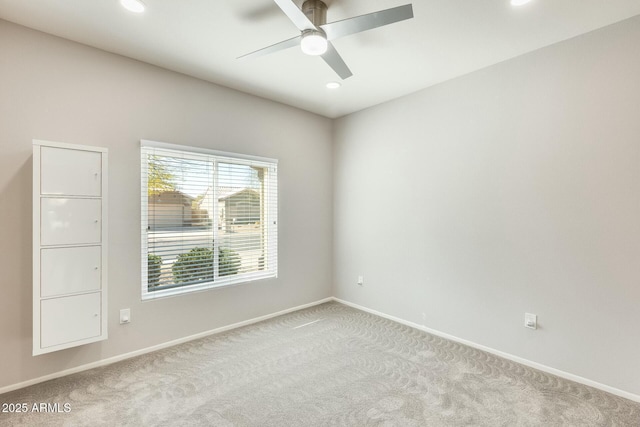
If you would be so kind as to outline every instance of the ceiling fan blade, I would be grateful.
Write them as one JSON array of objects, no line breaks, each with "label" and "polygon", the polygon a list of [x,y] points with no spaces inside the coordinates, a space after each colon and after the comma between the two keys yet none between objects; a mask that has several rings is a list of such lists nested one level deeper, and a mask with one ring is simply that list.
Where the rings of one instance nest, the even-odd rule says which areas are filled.
[{"label": "ceiling fan blade", "polygon": [[400,21],[413,18],[413,13],[412,4],[405,5],[379,11],[343,20],[325,24],[320,26],[325,32],[328,40],[332,40],[344,36],[365,31]]},{"label": "ceiling fan blade", "polygon": [[302,10],[298,8],[292,0],[274,0],[274,1],[300,31],[316,28],[313,23],[309,20]]},{"label": "ceiling fan blade", "polygon": [[353,75],[348,67],[332,44],[333,43],[328,42],[328,47],[326,52],[321,56],[324,61],[336,72],[341,79],[347,79]]},{"label": "ceiling fan blade", "polygon": [[297,36],[290,39],[285,40],[267,47],[258,50],[241,56],[236,59],[239,59],[253,57],[257,57],[272,53],[292,47],[300,45],[301,36]]}]

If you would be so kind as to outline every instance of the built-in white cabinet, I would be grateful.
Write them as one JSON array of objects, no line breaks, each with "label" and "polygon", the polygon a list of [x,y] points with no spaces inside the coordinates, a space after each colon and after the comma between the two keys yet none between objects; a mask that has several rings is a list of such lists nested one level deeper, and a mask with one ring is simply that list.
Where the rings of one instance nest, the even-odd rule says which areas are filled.
[{"label": "built-in white cabinet", "polygon": [[101,291],[70,296],[42,299],[40,308],[42,324],[40,345],[43,353],[60,349],[61,344],[65,348],[95,341],[101,338],[101,303],[102,298]]},{"label": "built-in white cabinet", "polygon": [[[68,195],[79,196],[102,197],[102,152],[89,151],[70,149],[63,149],[55,147],[41,146],[41,162],[40,166],[41,186],[41,195]],[[73,173],[61,173],[61,171],[73,171]]]},{"label": "built-in white cabinet", "polygon": [[107,150],[103,148],[33,140],[33,354],[37,355],[107,339]]},{"label": "built-in white cabinet", "polygon": [[47,197],[41,197],[40,225],[41,229],[41,245],[45,246],[52,245],[83,244],[100,244],[102,231],[102,199],[69,198],[63,197]]},{"label": "built-in white cabinet", "polygon": [[40,289],[41,297],[52,297],[83,292],[101,291],[102,287],[102,246],[88,246],[86,247],[69,247],[41,248],[40,253]]}]

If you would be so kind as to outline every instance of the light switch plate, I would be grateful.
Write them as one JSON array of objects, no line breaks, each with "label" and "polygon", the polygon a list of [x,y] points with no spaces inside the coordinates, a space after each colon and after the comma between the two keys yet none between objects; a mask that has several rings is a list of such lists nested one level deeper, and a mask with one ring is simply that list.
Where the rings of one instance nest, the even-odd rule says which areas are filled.
[{"label": "light switch plate", "polygon": [[525,313],[525,319],[524,326],[531,329],[537,329],[537,315],[528,313]]}]

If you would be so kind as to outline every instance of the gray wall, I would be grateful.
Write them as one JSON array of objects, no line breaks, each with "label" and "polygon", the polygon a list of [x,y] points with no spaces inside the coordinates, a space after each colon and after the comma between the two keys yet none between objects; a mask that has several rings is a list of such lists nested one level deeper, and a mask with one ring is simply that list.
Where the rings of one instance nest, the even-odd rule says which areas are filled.
[{"label": "gray wall", "polygon": [[[314,115],[0,21],[0,375],[0,387],[27,380],[327,297],[333,273],[334,294],[338,297],[487,346],[640,395],[640,341],[635,327],[640,324],[640,121],[638,115],[640,92],[640,17],[607,28],[491,67],[403,98],[332,122]],[[139,138],[278,158],[280,178],[280,278],[236,287],[141,303],[139,288]],[[43,356],[31,357],[31,142],[33,138],[108,147],[110,151],[110,241],[109,340]],[[524,311],[538,313],[541,329],[533,332],[522,327]],[[121,327],[116,320],[119,308],[132,308],[132,324]],[[355,285],[358,274],[365,275],[364,287]]]},{"label": "gray wall", "polygon": [[[332,273],[332,170],[331,121],[299,110],[20,27],[0,19],[0,387],[16,383],[306,303],[330,296]],[[279,278],[223,289],[141,303],[140,298],[140,183],[139,139],[148,139],[279,159]],[[109,340],[43,356],[31,357],[32,164],[32,138],[105,147],[109,149],[110,174],[109,237]],[[118,325],[118,310],[127,307],[132,309],[132,324],[124,326]]]},{"label": "gray wall", "polygon": [[[388,103],[336,120],[334,145],[334,294],[339,298],[632,393],[640,394],[640,187],[640,16],[604,29],[519,57]],[[524,312],[538,313],[541,328],[534,332],[523,327]],[[356,286],[357,275],[364,275],[364,287]]]}]

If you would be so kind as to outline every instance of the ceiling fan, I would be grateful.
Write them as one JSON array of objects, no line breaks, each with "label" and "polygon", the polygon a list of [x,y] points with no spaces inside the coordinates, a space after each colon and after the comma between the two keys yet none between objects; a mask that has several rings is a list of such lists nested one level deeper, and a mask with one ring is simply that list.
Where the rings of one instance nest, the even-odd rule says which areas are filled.
[{"label": "ceiling fan", "polygon": [[412,4],[408,4],[346,19],[326,24],[327,5],[322,0],[305,0],[300,10],[292,0],[273,0],[301,32],[300,35],[244,55],[238,58],[257,57],[299,45],[305,54],[319,56],[336,72],[341,79],[345,79],[353,75],[350,70],[332,44],[331,40],[408,19],[413,18]]}]

